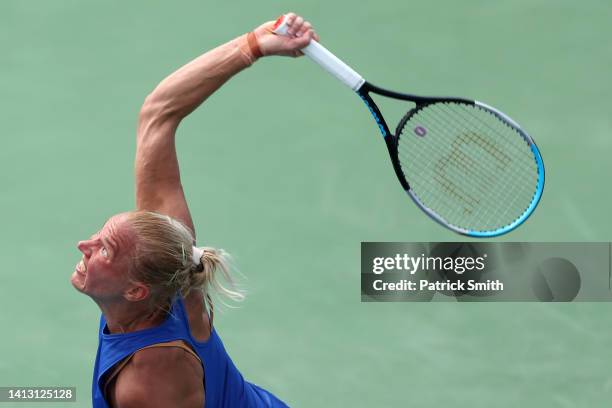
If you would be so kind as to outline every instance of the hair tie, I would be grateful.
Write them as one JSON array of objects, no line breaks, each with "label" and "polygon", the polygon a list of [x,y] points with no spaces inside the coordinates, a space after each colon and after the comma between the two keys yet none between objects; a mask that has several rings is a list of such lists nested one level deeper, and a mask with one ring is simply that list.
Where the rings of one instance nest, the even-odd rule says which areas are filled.
[{"label": "hair tie", "polygon": [[192,248],[192,258],[194,265],[199,266],[197,265],[201,265],[201,259],[204,253],[204,250],[194,246]]}]

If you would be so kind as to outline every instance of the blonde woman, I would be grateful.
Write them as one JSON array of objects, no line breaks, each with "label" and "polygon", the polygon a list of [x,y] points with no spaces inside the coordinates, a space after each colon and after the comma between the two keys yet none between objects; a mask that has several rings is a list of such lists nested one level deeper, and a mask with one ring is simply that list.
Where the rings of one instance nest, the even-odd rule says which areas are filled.
[{"label": "blonde woman", "polygon": [[272,22],[265,23],[252,32],[239,37],[200,56],[163,80],[145,100],[139,118],[135,167],[137,210],[111,217],[98,233],[77,245],[83,256],[71,278],[74,288],[95,300],[102,312],[99,331],[99,343],[93,378],[92,396],[94,408],[169,407],[287,407],[284,403],[269,392],[244,380],[226,352],[214,326],[209,291],[215,290],[232,298],[241,298],[241,293],[221,284],[220,275],[231,282],[224,252],[210,248],[196,248],[194,226],[181,184],[175,145],[175,133],[179,123],[230,78],[263,56],[272,55],[300,56],[299,50],[317,35],[303,18],[290,13],[288,19],[290,38],[271,34]]}]

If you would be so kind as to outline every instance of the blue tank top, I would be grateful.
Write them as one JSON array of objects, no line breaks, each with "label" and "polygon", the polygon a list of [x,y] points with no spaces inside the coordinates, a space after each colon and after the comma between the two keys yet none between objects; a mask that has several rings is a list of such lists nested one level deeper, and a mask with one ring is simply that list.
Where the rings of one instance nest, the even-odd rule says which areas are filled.
[{"label": "blue tank top", "polygon": [[205,402],[205,408],[228,407],[226,408],[245,407],[288,408],[286,404],[267,391],[245,380],[233,363],[226,351],[220,338],[213,327],[209,338],[204,342],[199,342],[192,337],[184,304],[181,297],[177,296],[172,303],[171,309],[165,321],[159,326],[125,334],[110,334],[106,325],[106,320],[102,314],[100,321],[99,334],[99,342],[93,375],[92,396],[94,408],[110,408],[103,395],[105,375],[116,364],[145,346],[177,340],[182,340],[192,347],[201,360],[204,374]]}]

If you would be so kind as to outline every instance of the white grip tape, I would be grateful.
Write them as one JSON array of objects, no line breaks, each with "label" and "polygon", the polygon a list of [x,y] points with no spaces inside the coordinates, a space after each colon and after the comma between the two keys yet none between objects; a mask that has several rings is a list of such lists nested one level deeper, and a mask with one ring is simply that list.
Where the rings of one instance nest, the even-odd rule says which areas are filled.
[{"label": "white grip tape", "polygon": [[[356,92],[363,84],[365,79],[345,63],[316,41],[312,40],[309,45],[302,49],[301,51],[310,58],[343,83]],[[287,36],[286,16],[274,31],[274,33]]]}]

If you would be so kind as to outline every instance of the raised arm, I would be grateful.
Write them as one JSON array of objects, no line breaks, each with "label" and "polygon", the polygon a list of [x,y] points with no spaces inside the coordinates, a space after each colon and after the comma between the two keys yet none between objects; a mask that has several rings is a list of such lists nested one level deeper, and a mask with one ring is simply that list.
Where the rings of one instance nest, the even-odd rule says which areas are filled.
[{"label": "raised arm", "polygon": [[310,24],[291,12],[288,19],[290,37],[277,36],[271,33],[272,21],[259,26],[252,34],[241,36],[206,53],[187,64],[163,80],[145,100],[140,112],[137,135],[137,145],[135,165],[136,202],[137,208],[166,214],[183,222],[196,234],[181,183],[179,167],[175,146],[175,132],[182,119],[187,116],[234,75],[253,63],[259,56],[276,55],[300,56],[299,50],[307,45],[312,38],[318,39]]}]

